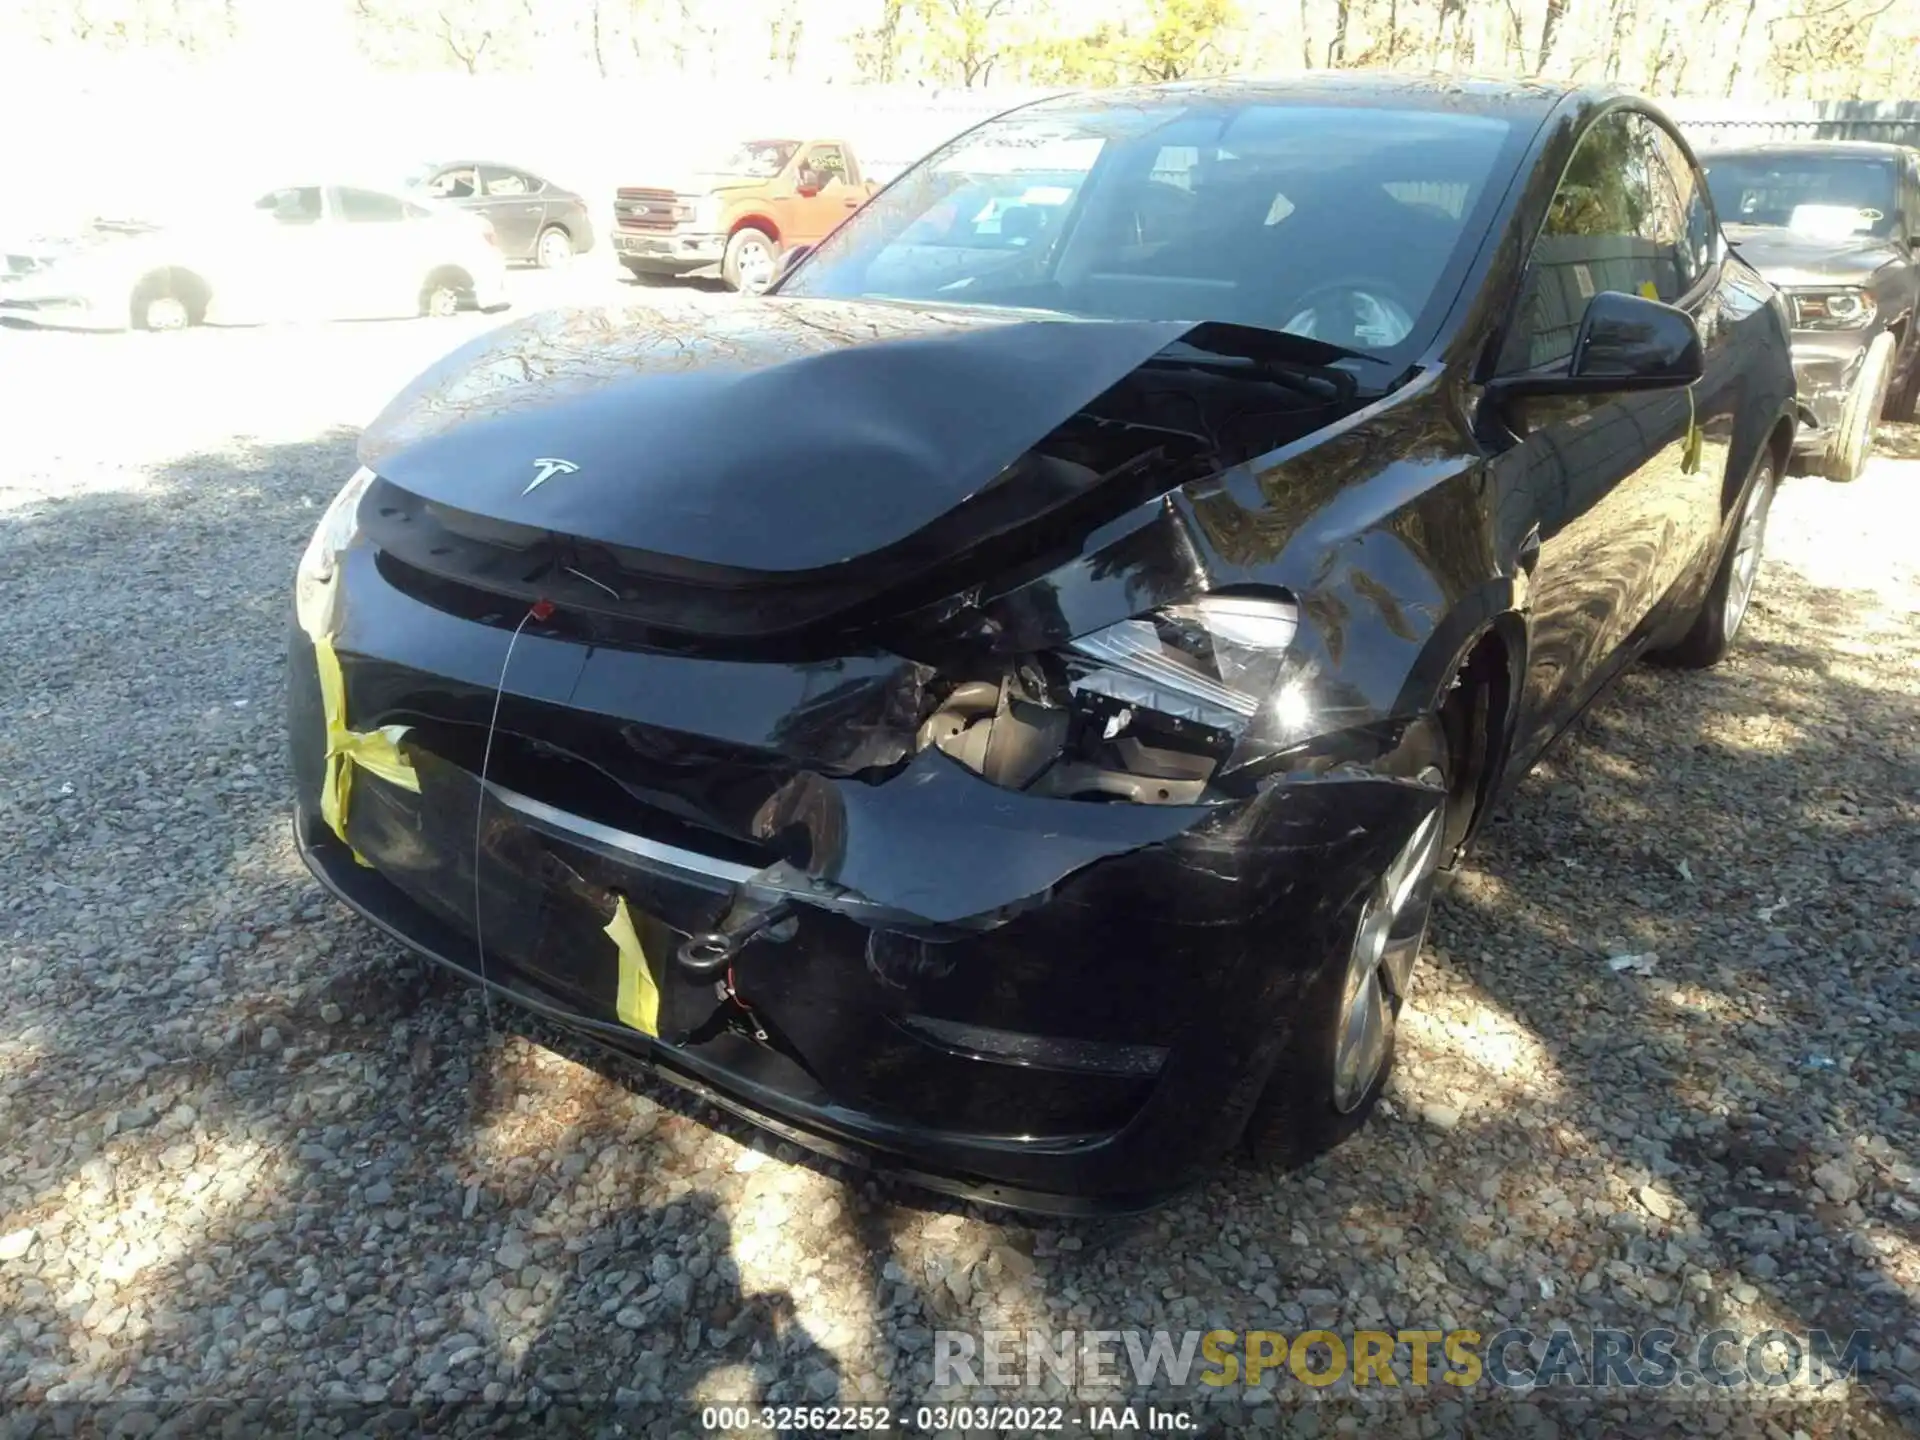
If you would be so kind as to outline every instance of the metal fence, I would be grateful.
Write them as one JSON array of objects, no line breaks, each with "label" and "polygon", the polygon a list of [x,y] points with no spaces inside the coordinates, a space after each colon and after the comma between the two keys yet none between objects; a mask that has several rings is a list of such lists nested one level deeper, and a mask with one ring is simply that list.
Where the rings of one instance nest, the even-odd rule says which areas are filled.
[{"label": "metal fence", "polygon": [[1779,102],[1763,107],[1680,101],[1667,102],[1665,108],[1698,149],[1707,149],[1781,140],[1866,140],[1920,146],[1920,100]]}]

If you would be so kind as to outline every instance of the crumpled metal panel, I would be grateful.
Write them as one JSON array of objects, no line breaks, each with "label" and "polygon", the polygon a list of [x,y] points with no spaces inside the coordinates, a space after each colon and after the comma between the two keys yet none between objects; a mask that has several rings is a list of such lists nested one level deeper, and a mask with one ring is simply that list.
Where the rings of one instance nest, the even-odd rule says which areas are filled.
[{"label": "crumpled metal panel", "polygon": [[[453,352],[403,391],[361,438],[362,462],[410,492],[464,511],[685,560],[760,572],[808,571],[841,563],[904,540],[977,493],[1075,411],[1191,327],[1185,322],[1032,320],[868,304],[772,301],[733,313],[549,312],[503,329]],[[556,459],[575,467],[534,483]]]}]

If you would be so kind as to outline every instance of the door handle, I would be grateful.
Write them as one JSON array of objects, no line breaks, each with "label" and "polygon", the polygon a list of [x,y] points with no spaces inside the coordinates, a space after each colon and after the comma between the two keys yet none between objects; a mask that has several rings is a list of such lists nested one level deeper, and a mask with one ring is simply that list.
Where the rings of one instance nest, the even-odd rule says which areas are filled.
[{"label": "door handle", "polygon": [[524,213],[531,214],[539,214],[542,207],[535,205],[524,206]]}]

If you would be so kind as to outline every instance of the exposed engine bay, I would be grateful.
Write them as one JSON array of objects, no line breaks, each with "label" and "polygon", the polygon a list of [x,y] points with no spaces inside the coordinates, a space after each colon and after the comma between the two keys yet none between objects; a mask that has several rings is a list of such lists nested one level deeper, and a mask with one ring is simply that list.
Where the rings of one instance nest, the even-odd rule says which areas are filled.
[{"label": "exposed engine bay", "polygon": [[1058,798],[1182,804],[1196,804],[1223,755],[1219,740],[1204,728],[1105,697],[1086,697],[1094,703],[1078,705],[1064,674],[1048,676],[1046,663],[1034,658],[1009,665],[997,679],[969,679],[951,685],[915,734],[915,754],[933,746],[996,785]]}]

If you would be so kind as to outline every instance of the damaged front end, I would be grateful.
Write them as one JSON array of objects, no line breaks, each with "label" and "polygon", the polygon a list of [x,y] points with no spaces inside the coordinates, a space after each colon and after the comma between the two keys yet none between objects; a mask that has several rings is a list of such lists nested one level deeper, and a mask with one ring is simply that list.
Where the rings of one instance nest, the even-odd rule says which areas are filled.
[{"label": "damaged front end", "polygon": [[[1349,415],[1363,402],[1337,351],[1305,341],[1247,351],[1246,335],[1049,325],[1050,367],[1077,360],[1077,387],[1009,417],[986,474],[943,476],[944,499],[927,503],[924,391],[986,332],[999,370],[1030,348],[991,327],[919,341],[927,350],[839,337],[827,393],[917,374],[912,394],[821,429],[863,475],[890,464],[919,495],[874,514],[816,505],[803,569],[769,570],[765,522],[729,512],[676,555],[644,548],[650,536],[694,532],[683,464],[603,480],[607,518],[588,524],[576,491],[563,530],[500,498],[508,477],[425,475],[417,408],[371,432],[365,470],[329,512],[301,566],[290,695],[302,852],[328,886],[409,944],[654,1063],[662,1072],[811,1145],[907,1171],[926,1184],[1040,1209],[1121,1208],[1154,1200],[1229,1146],[1287,1029],[1288,999],[1322,966],[1397,847],[1440,800],[1400,754],[1403,726],[1340,689],[1295,595],[1223,575],[1184,487]],[[777,436],[736,434],[709,456],[731,505],[778,495]],[[822,365],[813,332],[779,367],[792,387]],[[597,380],[555,404],[616,423]],[[679,396],[685,411],[724,399],[697,389]]]}]

